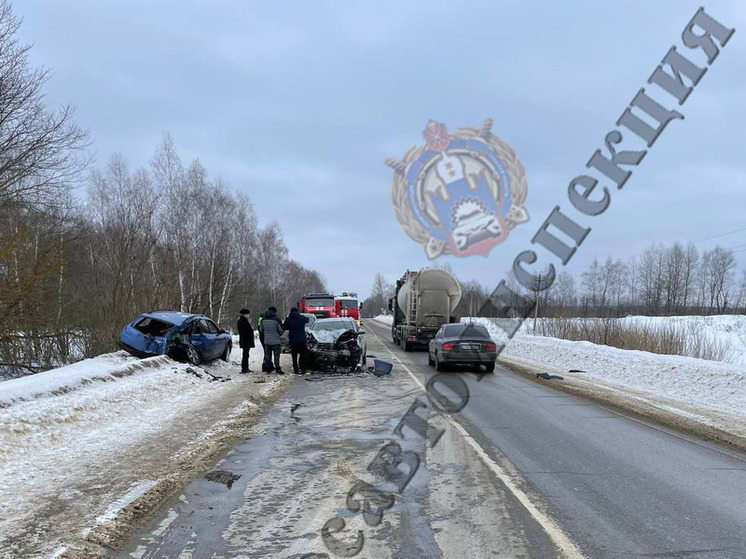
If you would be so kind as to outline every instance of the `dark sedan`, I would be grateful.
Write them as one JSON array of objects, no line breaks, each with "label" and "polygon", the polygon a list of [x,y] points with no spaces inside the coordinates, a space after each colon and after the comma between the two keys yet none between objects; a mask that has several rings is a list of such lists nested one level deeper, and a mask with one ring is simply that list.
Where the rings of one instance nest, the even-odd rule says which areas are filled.
[{"label": "dark sedan", "polygon": [[442,325],[428,345],[428,362],[440,371],[447,365],[468,365],[478,368],[483,364],[488,372],[493,372],[495,368],[495,363],[497,356],[497,347],[484,326],[477,324],[465,324],[448,324]]}]

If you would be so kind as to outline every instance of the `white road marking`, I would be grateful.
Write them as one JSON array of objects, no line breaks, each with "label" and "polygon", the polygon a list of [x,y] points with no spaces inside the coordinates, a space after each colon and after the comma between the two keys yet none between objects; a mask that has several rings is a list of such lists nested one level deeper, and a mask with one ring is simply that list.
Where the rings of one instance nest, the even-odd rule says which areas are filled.
[{"label": "white road marking", "polygon": [[[478,442],[465,430],[463,426],[446,413],[438,416],[443,418],[459,433],[485,464],[524,507],[529,513],[542,527],[551,539],[560,549],[568,559],[585,559],[585,557],[574,543],[554,521],[537,507],[501,466],[494,461],[484,450]],[[421,388],[426,393],[426,387],[408,367],[385,345],[377,334],[371,330],[382,346],[404,369]]]},{"label": "white road marking", "polygon": [[151,532],[152,535],[158,537],[162,536],[171,525],[179,516],[175,510],[171,509],[168,514],[166,518],[162,521],[156,529]]}]

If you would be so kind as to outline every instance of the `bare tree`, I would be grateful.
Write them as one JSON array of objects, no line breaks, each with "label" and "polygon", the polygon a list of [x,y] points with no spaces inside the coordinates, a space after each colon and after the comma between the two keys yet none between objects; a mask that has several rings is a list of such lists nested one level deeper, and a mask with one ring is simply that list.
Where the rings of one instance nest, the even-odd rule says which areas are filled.
[{"label": "bare tree", "polygon": [[364,301],[364,308],[366,315],[373,316],[386,311],[388,295],[393,296],[392,292],[392,287],[386,280],[382,273],[378,272],[375,276],[371,289],[371,293],[368,299]]},{"label": "bare tree", "polygon": [[729,301],[731,287],[733,282],[732,273],[736,266],[733,252],[716,246],[715,248],[705,253],[703,260],[706,264],[706,269],[705,273],[706,281],[706,287],[709,300],[709,307],[719,313],[723,312],[727,309]]},{"label": "bare tree", "polygon": [[697,266],[699,262],[699,254],[697,248],[690,242],[684,253],[684,257],[682,269],[682,306],[685,313],[694,295],[693,291],[697,274]]},{"label": "bare tree", "polygon": [[88,161],[85,151],[87,145],[86,134],[75,124],[72,107],[67,106],[53,112],[45,105],[43,89],[51,73],[46,69],[32,67],[29,61],[29,46],[20,44],[16,36],[20,23],[14,15],[8,2],[0,0],[0,240],[0,314],[3,318],[0,328],[0,369],[11,374],[35,370],[46,361],[55,336],[49,329],[55,321],[60,322],[62,301],[60,290],[68,271],[62,263],[74,234],[68,229],[71,199],[68,193],[72,182],[77,180]]},{"label": "bare tree", "polygon": [[69,188],[71,180],[76,180],[88,161],[84,151],[87,144],[86,133],[78,127],[73,118],[74,109],[67,105],[54,113],[44,105],[43,88],[50,76],[49,70],[42,68],[31,68],[28,59],[30,46],[20,44],[15,36],[21,23],[12,12],[8,2],[2,1],[0,5],[0,102],[0,207],[13,203],[58,206],[61,193]]},{"label": "bare tree", "polygon": [[642,306],[645,314],[655,315],[659,314],[662,301],[663,285],[664,258],[663,249],[660,247],[652,246],[644,251],[640,257],[638,271],[638,283]]},{"label": "bare tree", "polygon": [[568,314],[577,304],[577,290],[575,280],[572,275],[565,271],[561,271],[557,276],[557,280],[551,289],[554,303],[560,310],[561,314]]}]

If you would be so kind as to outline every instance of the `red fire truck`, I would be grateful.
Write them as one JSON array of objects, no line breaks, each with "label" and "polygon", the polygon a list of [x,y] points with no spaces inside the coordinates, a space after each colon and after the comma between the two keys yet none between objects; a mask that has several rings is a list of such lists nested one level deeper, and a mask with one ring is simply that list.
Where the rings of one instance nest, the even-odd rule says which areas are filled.
[{"label": "red fire truck", "polygon": [[358,300],[357,293],[349,293],[345,292],[335,298],[335,304],[337,316],[342,317],[351,317],[360,325],[360,308],[361,306]]},{"label": "red fire truck", "polygon": [[336,309],[335,300],[334,296],[328,293],[310,293],[302,297],[300,303],[300,313],[312,313],[318,318],[336,318],[338,315]]}]

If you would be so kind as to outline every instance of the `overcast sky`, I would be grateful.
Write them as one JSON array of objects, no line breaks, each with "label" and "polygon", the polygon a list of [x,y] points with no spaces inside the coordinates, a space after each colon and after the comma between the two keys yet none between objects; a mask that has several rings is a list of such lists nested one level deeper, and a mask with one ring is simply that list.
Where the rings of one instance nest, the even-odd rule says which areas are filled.
[{"label": "overcast sky", "polygon": [[[15,0],[13,9],[24,19],[20,38],[33,44],[32,60],[55,70],[47,89],[49,102],[75,104],[79,123],[90,130],[100,166],[115,152],[122,153],[132,166],[146,165],[163,132],[170,132],[185,163],[197,156],[213,176],[250,195],[262,223],[279,220],[292,257],[322,273],[335,291],[354,290],[366,295],[377,270],[393,281],[407,269],[429,265],[423,249],[405,234],[393,214],[390,195],[393,172],[382,163],[386,157],[400,158],[409,146],[423,143],[421,132],[430,118],[445,123],[451,131],[460,126],[479,126],[487,116],[494,119],[493,132],[512,145],[525,166],[529,188],[526,206],[531,218],[486,257],[440,258],[437,263],[449,262],[463,279],[475,278],[494,287],[555,205],[568,208],[566,193],[570,179],[583,173],[587,161],[672,44],[681,45],[681,32],[703,0],[550,2],[494,1],[464,3],[448,2],[277,2],[157,0]],[[706,3],[705,11],[736,32],[682,108],[685,120],[672,122],[622,190],[612,192],[612,204],[603,215],[583,222],[594,228],[567,268],[577,275],[595,257],[630,257],[653,242],[698,241],[697,246],[746,247],[746,221],[746,5],[739,0]],[[746,251],[735,254],[746,263]]]}]

